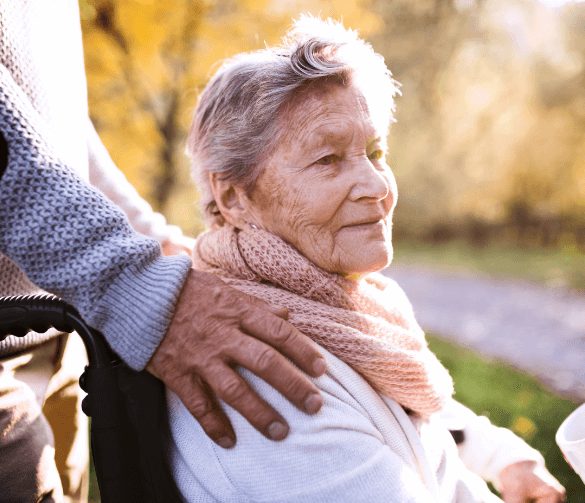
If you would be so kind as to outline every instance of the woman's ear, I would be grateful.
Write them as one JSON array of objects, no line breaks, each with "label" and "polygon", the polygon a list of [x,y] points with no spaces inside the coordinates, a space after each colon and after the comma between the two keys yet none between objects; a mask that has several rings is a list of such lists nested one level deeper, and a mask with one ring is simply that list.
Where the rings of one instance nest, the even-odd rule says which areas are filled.
[{"label": "woman's ear", "polygon": [[217,173],[209,173],[209,181],[216,205],[226,222],[237,228],[243,229],[247,225],[249,214],[249,200],[244,189],[236,185],[231,181],[221,179],[221,174]]}]

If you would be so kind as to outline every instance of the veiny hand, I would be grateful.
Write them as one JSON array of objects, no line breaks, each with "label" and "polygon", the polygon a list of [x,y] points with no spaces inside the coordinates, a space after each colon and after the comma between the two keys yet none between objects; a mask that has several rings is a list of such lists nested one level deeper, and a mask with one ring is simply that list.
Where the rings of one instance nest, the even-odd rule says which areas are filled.
[{"label": "veiny hand", "polygon": [[560,503],[565,501],[565,489],[561,485],[548,471],[543,464],[532,461],[522,461],[510,465],[504,468],[500,473],[501,491],[503,499],[507,503]]},{"label": "veiny hand", "polygon": [[310,413],[318,412],[323,402],[317,387],[298,369],[286,359],[284,354],[306,373],[318,377],[326,371],[326,365],[315,344],[285,320],[287,314],[286,309],[278,309],[233,289],[211,274],[191,270],[182,291],[168,332],[146,368],[178,395],[212,440],[222,447],[232,447],[235,443],[235,434],[227,417],[216,399],[221,399],[237,410],[261,433],[274,440],[281,440],[289,433],[286,421],[249,387],[244,379],[234,370],[234,366],[242,366],[253,372],[279,391],[300,409]]}]

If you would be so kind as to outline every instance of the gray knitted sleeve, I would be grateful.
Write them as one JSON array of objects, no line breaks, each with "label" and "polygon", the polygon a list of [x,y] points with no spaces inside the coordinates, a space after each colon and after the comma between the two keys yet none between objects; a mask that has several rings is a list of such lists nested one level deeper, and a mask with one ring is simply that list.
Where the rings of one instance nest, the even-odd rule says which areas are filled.
[{"label": "gray knitted sleeve", "polygon": [[78,178],[71,169],[63,164],[51,147],[50,134],[28,100],[4,66],[0,65],[0,129],[8,145],[8,164],[0,180],[0,251],[13,260],[36,285],[63,298],[75,306],[93,327],[103,332],[113,349],[133,368],[140,369],[145,366],[166,332],[177,297],[190,267],[188,257],[161,257],[158,242],[135,234],[124,215],[100,193]]}]

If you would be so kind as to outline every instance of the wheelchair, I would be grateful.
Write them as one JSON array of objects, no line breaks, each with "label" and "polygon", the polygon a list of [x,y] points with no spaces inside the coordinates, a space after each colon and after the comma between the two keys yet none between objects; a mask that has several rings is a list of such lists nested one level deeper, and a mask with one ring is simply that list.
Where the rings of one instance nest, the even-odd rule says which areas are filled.
[{"label": "wheelchair", "polygon": [[170,472],[166,459],[166,443],[169,435],[163,384],[146,371],[137,372],[131,369],[109,348],[102,334],[88,326],[76,309],[59,299],[50,295],[0,298],[0,340],[9,335],[22,337],[30,331],[43,332],[51,328],[66,332],[76,332],[81,336],[87,351],[89,362],[79,380],[80,386],[87,394],[82,403],[83,412],[91,418],[91,448],[102,503],[178,503],[183,501]]}]

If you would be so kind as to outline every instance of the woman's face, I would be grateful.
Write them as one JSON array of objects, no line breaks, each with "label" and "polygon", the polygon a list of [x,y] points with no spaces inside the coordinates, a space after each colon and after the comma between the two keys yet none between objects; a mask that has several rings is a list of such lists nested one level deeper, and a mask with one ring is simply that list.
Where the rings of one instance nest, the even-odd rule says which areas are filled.
[{"label": "woman's face", "polygon": [[376,271],[388,265],[392,258],[391,228],[393,211],[397,197],[395,178],[385,160],[386,131],[375,130],[364,97],[356,87],[329,84],[298,96],[283,120],[284,138],[268,161],[249,198],[250,221],[276,234],[291,244],[310,260],[325,270],[346,275]]}]

